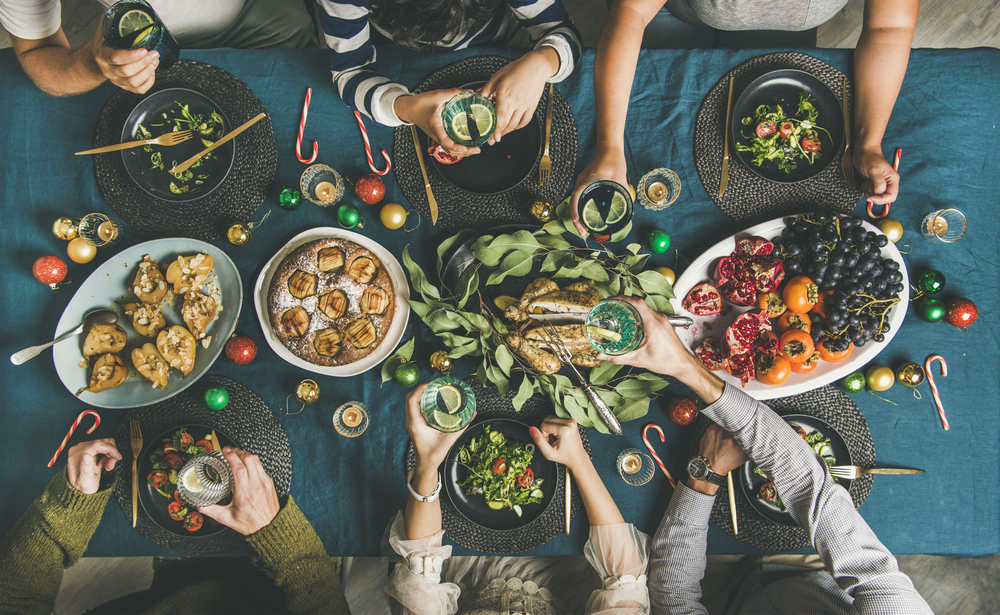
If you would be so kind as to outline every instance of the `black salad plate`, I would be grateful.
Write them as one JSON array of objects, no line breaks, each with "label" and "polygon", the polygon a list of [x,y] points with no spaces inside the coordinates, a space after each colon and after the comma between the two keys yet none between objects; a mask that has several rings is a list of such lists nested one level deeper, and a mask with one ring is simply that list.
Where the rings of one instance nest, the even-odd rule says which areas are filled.
[{"label": "black salad plate", "polygon": [[[527,125],[503,136],[500,142],[493,145],[483,144],[479,154],[467,157],[454,164],[449,165],[441,163],[431,156],[426,158],[433,160],[433,165],[444,179],[457,188],[476,195],[491,195],[504,192],[516,186],[530,174],[534,169],[542,150],[542,126],[536,113]],[[422,131],[418,131],[424,153],[429,146],[429,138]],[[462,89],[477,89],[486,83],[484,81],[463,85]]]},{"label": "black salad plate", "polygon": [[510,441],[517,441],[535,446],[526,424],[510,419],[489,419],[472,423],[451,448],[443,466],[443,487],[457,511],[471,523],[491,530],[500,531],[514,530],[526,526],[539,517],[552,503],[557,481],[557,464],[546,459],[539,451],[535,449],[530,466],[536,478],[544,481],[541,486],[544,495],[542,503],[524,505],[520,517],[511,509],[494,510],[489,508],[483,494],[467,495],[460,483],[468,478],[470,471],[458,462],[459,450],[473,439],[484,435],[483,424],[501,433]]},{"label": "black salad plate", "polygon": [[[154,451],[161,447],[165,440],[172,439],[174,433],[183,428],[197,441],[212,433],[212,427],[190,424],[176,426],[150,440],[147,440],[137,464],[138,490],[138,499],[149,518],[163,529],[179,536],[200,538],[213,535],[226,529],[223,525],[207,516],[203,516],[204,520],[203,526],[199,530],[192,532],[186,530],[182,521],[173,520],[167,511],[169,501],[153,487],[146,483],[146,477],[152,469],[152,462],[150,458]],[[216,434],[223,446],[240,447],[228,435],[216,428]]]},{"label": "black salad plate", "polygon": [[[794,527],[798,526],[790,514],[780,509],[777,505],[758,496],[761,487],[770,480],[754,472],[755,465],[753,461],[747,461],[740,470],[740,482],[745,496],[753,508],[762,516],[770,520],[783,525]],[[852,465],[851,455],[845,440],[835,429],[823,420],[809,415],[799,414],[791,414],[780,417],[791,425],[797,425],[803,428],[806,433],[818,432],[823,435],[830,438],[836,465]],[[838,478],[835,480],[846,489],[850,488],[851,480]]]},{"label": "black salad plate", "polygon": [[820,155],[811,166],[803,159],[798,159],[798,167],[790,173],[783,171],[773,162],[765,160],[761,166],[753,165],[753,152],[735,151],[736,157],[753,173],[767,180],[779,183],[797,183],[814,177],[824,170],[837,156],[844,141],[845,127],[840,101],[833,91],[817,78],[808,72],[791,69],[782,69],[766,73],[752,82],[739,96],[734,105],[730,125],[731,140],[733,144],[751,145],[752,139],[742,134],[752,135],[756,124],[744,125],[742,119],[753,116],[758,106],[780,104],[787,115],[795,116],[800,92],[805,91],[811,96],[818,114],[818,125],[828,131],[817,130],[821,146]]},{"label": "black salad plate", "polygon": [[[154,197],[173,202],[186,202],[196,200],[209,194],[221,185],[231,170],[235,156],[235,141],[229,141],[202,158],[201,164],[188,170],[193,174],[192,180],[186,183],[193,187],[191,191],[180,193],[171,190],[171,183],[178,185],[176,178],[167,171],[176,163],[180,163],[199,153],[207,147],[197,133],[191,138],[173,146],[150,145],[123,150],[121,154],[125,168],[131,179],[144,191]],[[133,110],[126,120],[122,130],[121,142],[141,140],[142,136],[136,134],[140,123],[155,138],[173,130],[173,122],[166,123],[164,115],[171,119],[177,117],[181,106],[186,105],[191,114],[209,114],[214,111],[222,117],[227,134],[233,127],[222,108],[206,96],[196,91],[184,88],[171,88],[159,91],[143,99]],[[158,152],[162,161],[163,169],[155,169],[152,159]],[[145,151],[147,147],[152,148],[150,152]]]}]

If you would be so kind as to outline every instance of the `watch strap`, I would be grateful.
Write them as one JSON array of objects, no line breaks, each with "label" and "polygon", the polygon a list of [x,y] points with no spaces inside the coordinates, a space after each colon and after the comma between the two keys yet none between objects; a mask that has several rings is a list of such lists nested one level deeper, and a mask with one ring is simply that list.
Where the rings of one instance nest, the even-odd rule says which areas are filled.
[{"label": "watch strap", "polygon": [[412,486],[411,482],[414,475],[413,470],[408,474],[406,482],[407,487],[412,497],[417,501],[423,503],[430,503],[438,499],[442,488],[441,476],[438,472],[438,480],[436,488],[429,496],[425,496],[418,494]]}]

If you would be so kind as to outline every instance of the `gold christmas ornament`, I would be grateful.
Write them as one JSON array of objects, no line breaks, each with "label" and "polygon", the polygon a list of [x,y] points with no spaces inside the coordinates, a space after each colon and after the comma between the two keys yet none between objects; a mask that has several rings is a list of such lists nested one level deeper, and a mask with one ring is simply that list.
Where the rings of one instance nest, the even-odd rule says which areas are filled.
[{"label": "gold christmas ornament", "polygon": [[888,239],[894,243],[897,243],[902,237],[904,230],[902,224],[897,220],[889,218],[885,218],[877,224],[878,228],[885,234]]},{"label": "gold christmas ornament", "polygon": [[866,384],[869,389],[880,392],[888,390],[895,383],[895,374],[890,368],[880,365],[871,365],[866,372]]},{"label": "gold christmas ornament", "polygon": [[542,224],[544,224],[552,220],[554,213],[554,209],[550,203],[540,199],[533,202],[530,208],[531,215]]},{"label": "gold christmas ornament", "polygon": [[440,373],[447,375],[451,370],[453,366],[452,360],[445,351],[437,351],[431,355],[430,359],[431,367]]},{"label": "gold christmas ornament", "polygon": [[231,244],[238,246],[244,245],[250,241],[251,237],[251,230],[248,224],[242,223],[236,223],[231,225],[227,231],[227,238]]},{"label": "gold christmas ornament", "polygon": [[80,218],[62,217],[53,222],[52,231],[55,237],[62,240],[71,241],[79,236],[79,228]]},{"label": "gold christmas ornament", "polygon": [[656,271],[665,277],[668,283],[672,286],[675,282],[676,277],[675,273],[671,268],[664,266],[660,267],[656,267]]},{"label": "gold christmas ornament", "polygon": [[385,227],[393,230],[398,229],[404,225],[407,217],[407,211],[403,206],[397,203],[389,203],[382,207],[380,214],[380,220]]},{"label": "gold christmas ornament", "polygon": [[923,367],[916,363],[912,362],[906,362],[896,370],[896,380],[902,385],[908,388],[913,389],[917,387],[924,382],[926,375]]},{"label": "gold christmas ornament", "polygon": [[77,263],[83,264],[89,262],[94,259],[97,253],[97,247],[86,241],[81,237],[76,237],[70,241],[67,247],[67,253],[70,259]]},{"label": "gold christmas ornament", "polygon": [[286,415],[292,415],[300,413],[304,409],[305,405],[309,404],[317,400],[320,393],[320,389],[317,383],[311,379],[304,379],[297,387],[294,395],[302,404],[299,410],[293,413],[288,411],[288,401],[293,395],[289,395],[286,399]]}]

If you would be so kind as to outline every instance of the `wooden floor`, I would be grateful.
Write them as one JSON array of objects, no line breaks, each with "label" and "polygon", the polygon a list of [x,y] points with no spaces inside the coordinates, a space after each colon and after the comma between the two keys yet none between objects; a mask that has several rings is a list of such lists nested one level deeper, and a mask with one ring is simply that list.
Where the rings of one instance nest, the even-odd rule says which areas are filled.
[{"label": "wooden floor", "polygon": [[[936,613],[955,615],[992,615],[1000,611],[1000,554],[987,558],[961,558],[912,555],[899,557],[900,569],[908,575]],[[990,46],[1000,48],[1000,0],[923,0],[913,46],[943,48]],[[148,588],[152,575],[152,558],[86,558],[66,572],[54,612],[58,614],[78,614],[118,596]],[[353,615],[387,615],[389,611],[381,591],[387,576],[387,564],[384,558],[355,558],[346,590]],[[818,47],[852,48],[860,34],[864,0],[849,0],[848,4],[818,31]],[[95,31],[100,10],[95,0],[63,0],[64,23],[75,25],[66,29],[71,42],[77,45],[90,39]],[[595,47],[600,28],[607,11],[606,0],[563,0],[581,31],[586,46]],[[10,46],[9,37],[0,29],[0,48]]]}]

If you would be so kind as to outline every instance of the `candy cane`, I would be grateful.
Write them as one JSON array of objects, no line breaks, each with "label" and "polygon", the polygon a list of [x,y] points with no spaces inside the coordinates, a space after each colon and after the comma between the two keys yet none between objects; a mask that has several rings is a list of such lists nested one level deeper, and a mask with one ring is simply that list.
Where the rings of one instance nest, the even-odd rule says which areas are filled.
[{"label": "candy cane", "polygon": [[[880,220],[886,217],[889,212],[891,204],[887,203],[884,204],[885,208],[881,215],[876,216],[874,213],[872,208],[873,204],[871,201],[868,201],[867,208],[868,215],[875,220]],[[901,148],[897,148],[894,159],[893,168],[897,173],[902,152]]]},{"label": "candy cane", "polygon": [[96,411],[90,410],[86,410],[79,414],[75,421],[74,421],[67,434],[50,461],[47,467],[52,467],[63,450],[79,424],[84,417],[88,415],[93,415],[95,419],[95,424],[85,433],[90,434],[100,425],[100,416]]},{"label": "candy cane", "polygon": [[642,433],[642,438],[649,452],[666,476],[669,482],[673,488],[676,488],[676,483],[658,455],[653,448],[647,437],[647,431],[651,428],[655,429],[659,434],[661,442],[665,442],[665,436],[660,426],[654,423],[650,423],[645,426]]},{"label": "candy cane", "polygon": [[311,88],[307,88],[306,95],[296,142],[296,155],[299,161],[306,164],[311,164],[317,159],[318,153],[318,145],[314,140],[313,145],[313,151],[312,155],[309,159],[305,159],[301,153],[301,145],[303,137],[304,127],[306,123],[312,90]]},{"label": "candy cane", "polygon": [[372,172],[380,176],[388,173],[391,168],[391,161],[387,153],[384,149],[381,152],[386,162],[386,168],[383,170],[377,170],[373,160],[371,147],[367,133],[361,114],[357,111],[354,112],[358,124],[361,131],[366,151],[367,161]]},{"label": "candy cane", "polygon": [[939,394],[932,371],[932,365],[935,360],[940,361],[941,365],[941,373],[942,377],[947,376],[947,364],[944,358],[939,355],[932,355],[925,361],[925,369],[926,377],[929,383],[941,421],[945,430],[949,430],[950,428]]}]

